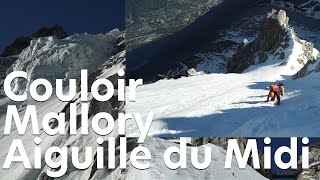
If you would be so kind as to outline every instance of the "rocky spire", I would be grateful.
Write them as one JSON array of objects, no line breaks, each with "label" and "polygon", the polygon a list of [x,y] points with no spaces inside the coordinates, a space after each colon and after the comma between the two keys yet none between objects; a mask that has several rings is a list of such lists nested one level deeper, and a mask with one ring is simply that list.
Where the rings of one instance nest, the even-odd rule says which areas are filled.
[{"label": "rocky spire", "polygon": [[285,43],[283,43],[287,37],[286,38],[287,34],[285,28],[288,25],[289,17],[286,16],[286,12],[283,10],[278,11],[272,8],[272,11],[268,13],[266,17],[262,23],[259,30],[259,34],[257,38],[253,41],[247,44],[243,44],[238,47],[237,51],[230,62],[228,64],[228,72],[240,73],[250,66],[256,63],[260,63],[266,61],[268,57],[267,53],[278,48],[278,47],[288,45]]}]

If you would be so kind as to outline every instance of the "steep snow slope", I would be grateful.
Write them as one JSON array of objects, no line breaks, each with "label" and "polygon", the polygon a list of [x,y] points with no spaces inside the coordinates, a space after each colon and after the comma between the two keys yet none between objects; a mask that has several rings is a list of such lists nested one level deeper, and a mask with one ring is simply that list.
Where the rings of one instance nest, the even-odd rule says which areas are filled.
[{"label": "steep snow slope", "polygon": [[[34,153],[33,149],[35,145],[34,142],[34,138],[37,136],[32,135],[32,129],[30,124],[27,128],[24,136],[18,135],[16,127],[12,128],[10,135],[4,135],[5,119],[6,109],[7,105],[11,105],[15,103],[10,101],[6,101],[2,99],[1,102],[0,128],[1,126],[0,133],[1,131],[0,140],[1,147],[0,154],[0,162],[1,166],[0,171],[0,177],[4,179],[36,179],[39,173],[39,170],[27,170],[19,163],[13,163],[9,170],[2,169],[5,160],[9,150],[11,144],[13,139],[21,139],[24,145],[27,154],[32,165],[34,161]],[[45,103],[40,103],[32,101],[28,101],[28,104],[33,104],[37,107],[37,112],[39,128],[43,129],[41,123],[44,115],[50,112],[54,112],[57,113],[62,111],[64,107],[67,103],[61,102],[55,96]],[[45,150],[53,144],[57,137],[53,136],[46,135],[41,129],[39,137],[42,141],[41,146]],[[25,111],[25,106],[20,109],[20,118],[23,118]],[[43,150],[42,155],[45,154]]]},{"label": "steep snow slope", "polygon": [[[12,66],[10,71],[15,70],[26,70],[31,81],[36,78],[48,78],[52,83],[55,78],[61,78],[65,80],[79,77],[81,68],[85,69],[88,68],[94,74],[88,78],[90,81],[99,76],[99,78],[108,78],[114,75],[119,69],[124,69],[125,51],[121,51],[117,44],[120,38],[117,37],[122,33],[118,30],[114,30],[105,35],[101,34],[97,35],[82,34],[77,34],[63,40],[59,40],[52,37],[44,38],[40,38],[34,41],[21,53],[17,62]],[[25,135],[19,135],[15,126],[13,126],[10,135],[4,135],[5,118],[8,105],[17,105],[20,117],[24,116],[26,109],[26,105],[35,105],[37,110],[37,115],[40,132],[42,155],[51,145],[62,146],[69,143],[84,147],[83,140],[79,135],[75,136],[65,135],[48,136],[42,129],[42,119],[44,115],[50,112],[58,113],[63,112],[69,115],[69,103],[60,101],[53,95],[50,100],[43,102],[39,102],[29,99],[24,103],[13,102],[4,97],[0,97],[0,142],[2,148],[0,152],[0,162],[1,166],[0,173],[0,179],[38,179],[45,179],[48,177],[41,170],[25,169],[21,163],[13,163],[10,169],[1,169],[8,153],[9,148],[13,139],[21,139],[23,143],[32,165],[34,157],[33,150],[35,146],[33,141],[36,136],[32,135],[31,125],[28,126]],[[105,102],[103,107],[105,111],[118,111],[121,105],[117,104],[113,106],[109,102]],[[96,140],[95,132],[90,132],[90,136],[83,136],[84,142],[89,144]],[[15,87],[18,92],[24,92],[28,84],[19,85],[16,81]],[[79,93],[74,100],[77,105],[77,111],[80,106]],[[97,105],[89,110],[102,108],[90,99],[90,105]],[[68,133],[69,123],[69,119],[66,119],[66,128]],[[46,169],[42,158],[42,168]],[[72,171],[80,176],[81,172]],[[79,115],[80,111],[76,114]]]},{"label": "steep snow slope", "polygon": [[[80,132],[76,135],[70,136],[68,133],[65,135],[60,135],[50,136],[45,133],[42,128],[42,119],[44,115],[50,112],[54,112],[58,113],[63,112],[69,115],[69,107],[70,102],[60,102],[54,95],[48,102],[38,102],[29,100],[25,103],[35,105],[37,109],[37,114],[39,123],[40,133],[39,137],[41,138],[42,158],[47,148],[48,149],[52,145],[60,147],[64,146],[70,148],[73,146],[77,146],[81,148],[88,146],[95,148],[97,145],[96,140],[99,136],[90,128],[88,136],[81,136]],[[13,139],[21,139],[23,143],[31,163],[32,165],[34,157],[33,150],[35,145],[33,141],[36,136],[32,135],[32,130],[30,124],[28,127],[25,135],[21,136],[18,133],[15,127],[11,130],[11,134],[8,136],[3,136],[3,130],[5,126],[5,110],[8,105],[14,103],[6,99],[2,99],[0,106],[2,110],[0,118],[1,135],[0,142],[2,144],[2,148],[0,152],[0,163],[2,166],[8,153],[9,148]],[[42,159],[42,169],[34,170],[26,170],[21,163],[13,163],[9,170],[0,169],[0,176],[5,179],[36,179],[39,177],[40,180],[45,179],[48,177],[44,171],[49,168],[46,167]],[[96,75],[93,79],[98,78],[110,78],[116,71],[113,69],[124,69],[125,54],[124,50],[112,57],[98,69]],[[90,114],[94,113],[92,109],[104,108],[104,112],[112,113],[111,112],[121,108],[121,105],[113,107],[108,101],[98,105],[89,93],[89,108]],[[76,171],[75,167],[70,166],[66,175],[61,179],[80,179],[80,177],[90,176],[91,168],[90,168],[85,171]],[[79,98],[80,94],[77,95],[73,102],[77,104],[77,116],[81,114],[81,105],[82,103]],[[21,118],[25,113],[25,107],[22,105],[19,111]],[[69,119],[66,119],[66,133],[70,126]],[[117,132],[115,131],[109,136],[117,136]],[[89,117],[89,127],[91,127],[91,117]],[[71,164],[71,154],[69,154],[69,164]],[[85,155],[81,153],[81,159]]]},{"label": "steep snow slope", "polygon": [[28,73],[28,82],[22,79],[16,79],[12,87],[15,92],[19,92],[21,94],[29,88],[30,82],[40,77],[48,80],[52,83],[57,79],[62,79],[66,80],[72,78],[79,78],[80,70],[85,68],[90,72],[94,72],[106,59],[110,57],[115,50],[116,41],[121,32],[116,29],[106,34],[100,34],[96,35],[86,34],[76,34],[64,39],[57,39],[56,37],[52,36],[32,40],[30,45],[19,55],[19,59],[12,65],[8,72],[23,70]]},{"label": "steep snow slope", "polygon": [[[137,88],[137,102],[127,102],[126,111],[131,112],[142,112],[146,115],[150,110],[157,114],[150,130],[150,135],[159,136],[274,136],[316,136],[319,130],[320,124],[318,120],[319,114],[320,101],[318,81],[316,77],[310,77],[296,81],[291,79],[291,76],[298,72],[304,65],[308,59],[305,55],[303,45],[305,42],[296,38],[291,28],[287,27],[287,31],[289,36],[289,46],[284,49],[277,49],[276,52],[284,52],[284,60],[279,60],[276,54],[269,54],[268,58],[264,63],[250,66],[243,74],[215,74],[172,80],[162,80],[155,83],[142,86]],[[282,99],[282,105],[276,107],[271,103],[261,103],[267,99],[268,91],[263,88],[276,81],[280,81],[284,82],[286,89],[285,95]],[[126,125],[132,136],[137,135],[137,129],[132,121]],[[312,57],[316,58],[318,51],[314,48]]]}]

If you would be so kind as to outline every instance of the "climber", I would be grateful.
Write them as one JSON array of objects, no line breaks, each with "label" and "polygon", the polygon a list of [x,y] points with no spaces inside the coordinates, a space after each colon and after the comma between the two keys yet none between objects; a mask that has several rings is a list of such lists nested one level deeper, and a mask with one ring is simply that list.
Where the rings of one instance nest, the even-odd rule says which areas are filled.
[{"label": "climber", "polygon": [[279,106],[280,104],[280,99],[281,101],[280,95],[282,96],[284,92],[284,90],[283,83],[279,83],[277,86],[274,82],[271,86],[267,87],[265,87],[265,89],[269,89],[270,91],[267,98],[266,102],[269,102],[269,99],[270,97],[273,102],[275,99],[276,97],[278,102],[277,103]]},{"label": "climber", "polygon": [[[284,94],[284,86],[282,82],[280,82],[279,84],[278,82],[279,91],[281,96],[285,95]],[[271,101],[275,101],[275,97],[276,98],[274,94],[274,92],[270,92],[269,95],[271,97]]]}]

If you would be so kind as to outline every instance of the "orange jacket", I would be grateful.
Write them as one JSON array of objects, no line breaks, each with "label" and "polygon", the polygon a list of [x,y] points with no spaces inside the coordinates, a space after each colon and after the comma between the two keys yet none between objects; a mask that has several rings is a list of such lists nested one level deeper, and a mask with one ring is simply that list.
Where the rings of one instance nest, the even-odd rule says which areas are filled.
[{"label": "orange jacket", "polygon": [[279,86],[278,86],[274,84],[270,86],[270,91],[279,91],[280,90]]}]

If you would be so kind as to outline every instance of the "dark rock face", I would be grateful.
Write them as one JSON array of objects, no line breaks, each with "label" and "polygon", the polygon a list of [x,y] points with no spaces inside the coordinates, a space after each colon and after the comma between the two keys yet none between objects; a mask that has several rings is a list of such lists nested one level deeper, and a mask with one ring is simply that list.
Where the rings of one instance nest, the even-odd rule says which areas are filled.
[{"label": "dark rock face", "polygon": [[[138,142],[137,144],[138,138],[127,138],[127,148],[126,152],[128,153],[132,151],[135,148],[139,146]],[[94,159],[94,165],[92,166],[90,175],[89,179],[92,179],[97,170],[97,154],[95,154]],[[120,153],[120,136],[116,137],[115,142],[116,149],[115,154],[118,160]],[[104,164],[108,164],[108,141],[103,141],[105,142],[101,145],[103,146],[105,151],[104,152],[105,155],[104,160]],[[128,167],[127,169],[123,169],[123,171],[128,171]],[[112,170],[107,170],[110,172],[112,172]]]},{"label": "dark rock face", "polygon": [[62,26],[58,25],[54,25],[54,26],[47,28],[49,27],[44,27],[40,29],[32,35],[32,38],[46,37],[49,36],[55,36],[59,39],[63,39],[67,37],[67,33],[64,30]]},{"label": "dark rock face", "polygon": [[14,55],[20,54],[23,49],[30,45],[31,38],[29,37],[25,37],[21,36],[23,37],[18,37],[11,45],[7,46],[4,50],[0,55],[0,57],[6,57]]},{"label": "dark rock face", "polygon": [[[209,137],[206,137],[202,138],[192,138],[191,140],[191,144],[194,146],[199,146],[210,143],[221,147],[226,150],[228,145],[228,140],[233,138],[219,137],[212,137],[214,138]],[[263,152],[262,154],[259,150],[260,167],[262,167],[256,171],[260,173],[260,174],[268,178],[272,178],[272,174],[271,170],[265,169],[264,168],[264,163]],[[236,138],[238,143],[241,154],[244,154],[245,148],[247,144],[247,139],[243,138]],[[253,167],[253,160],[249,158],[248,162],[248,166],[249,165]]]},{"label": "dark rock face", "polygon": [[298,168],[296,171],[296,172],[298,175],[297,180],[315,179],[319,179],[320,165],[319,167],[320,157],[320,142],[317,142],[309,147],[309,163],[310,167],[307,169],[302,169],[302,160],[300,156],[300,160],[298,162]]},{"label": "dark rock face", "polygon": [[125,50],[126,45],[125,42],[125,35],[124,34],[120,36],[119,36],[117,40],[117,46],[116,44],[117,48],[117,52],[116,53],[120,52],[124,50]]},{"label": "dark rock face", "polygon": [[55,36],[60,39],[66,38],[67,36],[66,32],[64,31],[62,27],[58,25],[55,25],[49,28],[47,27],[44,27],[35,32],[31,37],[18,37],[13,43],[6,47],[0,55],[0,57],[5,57],[17,55],[21,53],[23,49],[24,49],[30,45],[30,41],[34,38],[44,37],[51,36]]},{"label": "dark rock face", "polygon": [[199,17],[203,15],[209,11],[211,7],[217,6],[224,0],[195,0],[191,1],[179,0],[126,0],[126,32],[128,39],[127,46],[127,50],[129,51],[147,44],[151,41],[158,40],[171,34],[177,32],[181,30],[195,21]]},{"label": "dark rock face", "polygon": [[285,11],[281,10],[276,14],[277,10],[273,10],[270,12],[262,23],[260,28],[258,37],[252,42],[248,44],[243,44],[238,47],[237,51],[227,66],[228,72],[235,73],[240,73],[242,72],[251,65],[258,63],[264,62],[268,58],[267,54],[273,50],[277,49],[285,39],[287,34],[283,27],[288,25],[289,18],[286,15]]},{"label": "dark rock face", "polygon": [[[320,72],[320,64],[319,62],[320,60],[314,60],[312,61],[308,61],[306,65],[299,71],[293,76],[293,79],[297,80],[296,79],[305,77],[313,72]],[[310,66],[314,66],[316,67],[315,68],[310,70],[309,68]],[[316,66],[315,65],[315,63],[319,63]]]},{"label": "dark rock face", "polygon": [[39,180],[53,180],[55,179],[51,177],[47,175],[48,174],[44,172],[39,176]]}]

